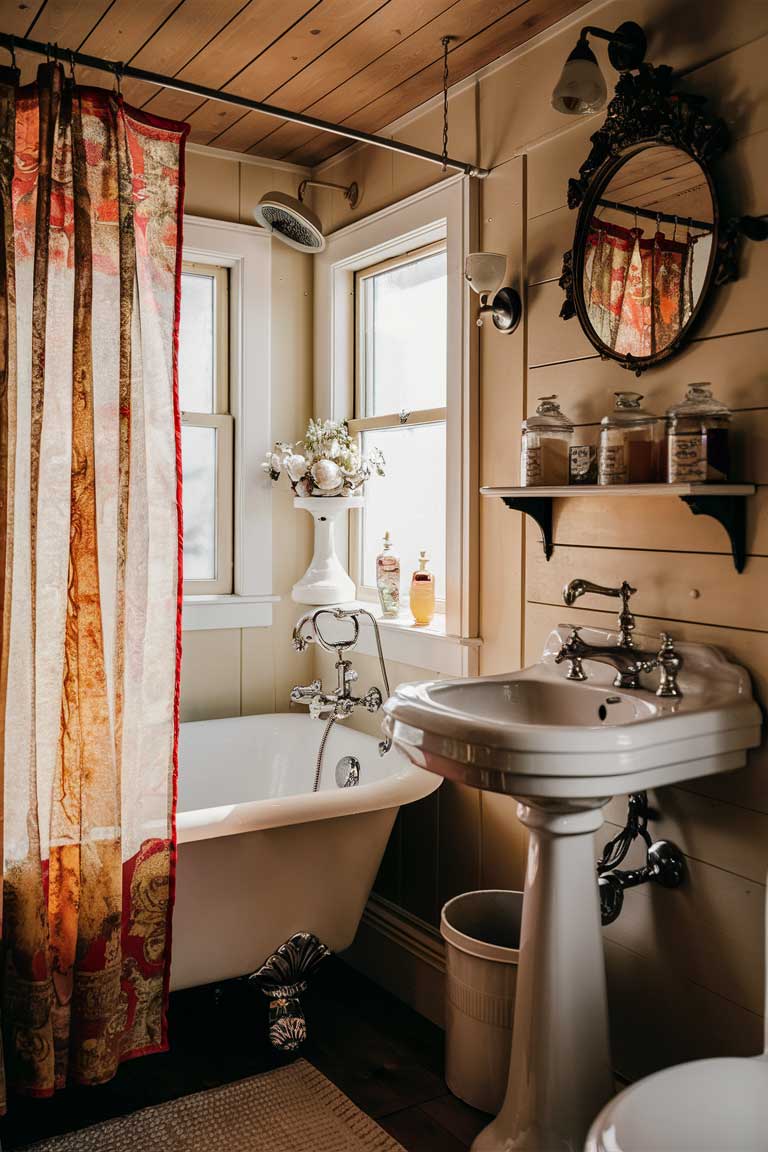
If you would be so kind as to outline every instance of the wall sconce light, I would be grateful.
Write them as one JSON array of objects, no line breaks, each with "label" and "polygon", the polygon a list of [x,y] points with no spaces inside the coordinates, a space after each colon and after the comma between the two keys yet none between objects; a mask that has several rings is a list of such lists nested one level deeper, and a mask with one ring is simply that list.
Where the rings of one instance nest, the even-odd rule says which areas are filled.
[{"label": "wall sconce light", "polygon": [[522,303],[519,293],[513,287],[503,287],[506,272],[507,258],[504,254],[475,252],[467,255],[465,263],[465,278],[469,285],[480,297],[480,314],[477,321],[477,326],[483,326],[485,315],[491,315],[496,329],[506,335],[514,332],[520,321],[522,313]]},{"label": "wall sconce light", "polygon": [[638,68],[644,58],[646,47],[646,37],[641,27],[633,21],[623,22],[614,32],[588,25],[582,29],[577,44],[568,57],[552,96],[551,105],[561,113],[571,115],[587,115],[597,111],[604,105],[607,95],[606,82],[588,42],[589,35],[608,40],[608,54],[610,62],[618,72]]}]

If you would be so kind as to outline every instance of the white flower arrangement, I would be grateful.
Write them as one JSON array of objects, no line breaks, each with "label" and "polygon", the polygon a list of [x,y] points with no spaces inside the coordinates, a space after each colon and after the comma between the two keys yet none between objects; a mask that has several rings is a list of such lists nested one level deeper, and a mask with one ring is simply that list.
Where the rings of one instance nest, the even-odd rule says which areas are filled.
[{"label": "white flower arrangement", "polygon": [[348,496],[354,494],[374,474],[384,476],[384,458],[379,449],[372,449],[367,458],[363,458],[357,444],[350,435],[346,421],[322,421],[310,420],[304,440],[294,445],[277,441],[261,467],[276,482],[285,471],[296,496]]}]

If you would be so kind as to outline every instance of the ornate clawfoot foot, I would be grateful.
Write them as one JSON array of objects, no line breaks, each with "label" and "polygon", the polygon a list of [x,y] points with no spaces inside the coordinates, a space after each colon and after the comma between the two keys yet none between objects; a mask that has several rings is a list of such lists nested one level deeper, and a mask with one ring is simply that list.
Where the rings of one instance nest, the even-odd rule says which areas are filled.
[{"label": "ornate clawfoot foot", "polygon": [[251,977],[269,1001],[269,1035],[272,1046],[286,1053],[298,1049],[307,1038],[306,1021],[299,998],[307,987],[308,979],[326,957],[330,955],[330,950],[311,933],[296,933],[285,943],[280,946]]}]

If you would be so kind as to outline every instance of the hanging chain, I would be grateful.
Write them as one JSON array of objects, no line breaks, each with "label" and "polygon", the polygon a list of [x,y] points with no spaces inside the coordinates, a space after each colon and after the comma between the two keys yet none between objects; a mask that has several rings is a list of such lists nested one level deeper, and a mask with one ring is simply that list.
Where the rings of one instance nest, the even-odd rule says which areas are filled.
[{"label": "hanging chain", "polygon": [[448,100],[449,78],[448,55],[450,42],[458,38],[447,34],[440,39],[443,46],[443,127],[442,172],[447,171],[448,149]]}]

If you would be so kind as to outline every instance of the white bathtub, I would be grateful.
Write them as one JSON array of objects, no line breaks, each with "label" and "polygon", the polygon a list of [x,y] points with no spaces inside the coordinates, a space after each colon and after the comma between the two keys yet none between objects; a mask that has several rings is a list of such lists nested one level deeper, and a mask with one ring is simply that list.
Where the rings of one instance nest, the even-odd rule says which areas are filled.
[{"label": "white bathtub", "polygon": [[[276,714],[181,724],[179,753],[178,858],[172,953],[171,988],[180,989],[249,974],[296,932],[309,931],[334,951],[341,951],[352,943],[399,807],[425,797],[438,787],[442,779],[413,766],[394,749],[380,758],[376,740],[337,722],[327,740],[320,791],[312,794],[317,751],[325,724],[302,715]],[[334,778],[337,761],[348,754],[361,761],[360,784],[339,789]]]}]

